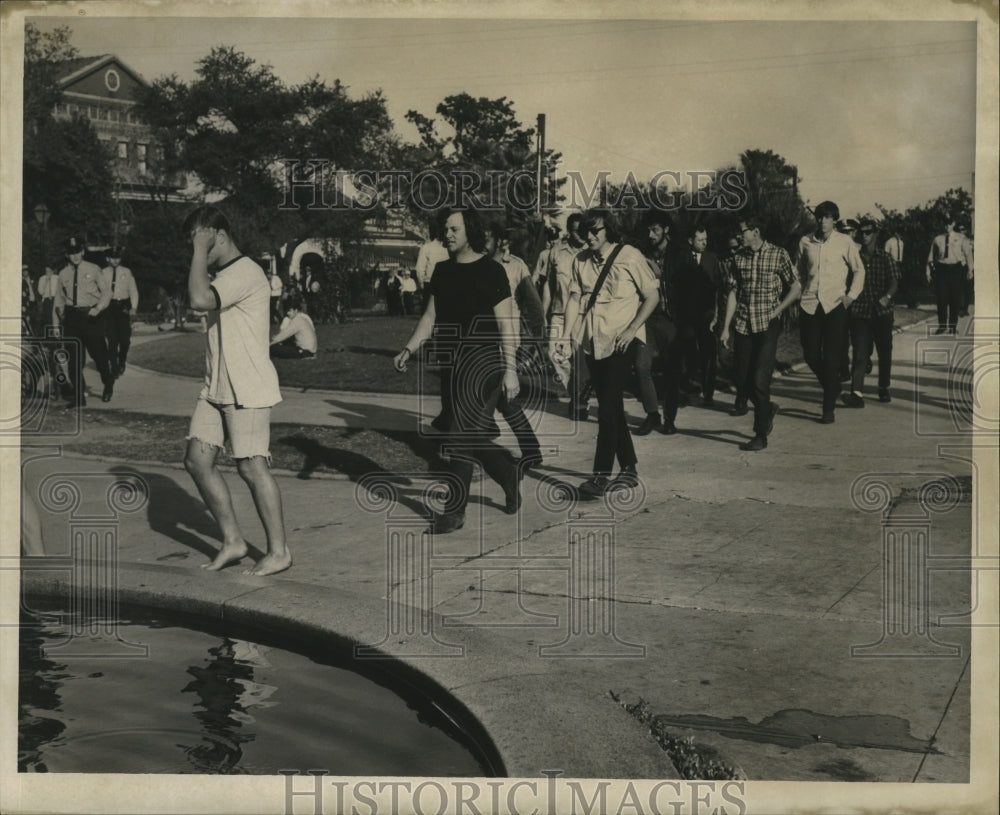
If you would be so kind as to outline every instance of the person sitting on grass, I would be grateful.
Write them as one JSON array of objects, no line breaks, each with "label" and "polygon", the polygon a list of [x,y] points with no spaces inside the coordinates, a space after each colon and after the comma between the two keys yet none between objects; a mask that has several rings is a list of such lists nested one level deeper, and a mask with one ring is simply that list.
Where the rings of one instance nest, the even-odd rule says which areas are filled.
[{"label": "person sitting on grass", "polygon": [[278,332],[270,341],[270,357],[278,358],[302,359],[315,357],[318,347],[316,331],[313,322],[304,309],[301,297],[295,293],[287,298],[285,305],[286,312]]}]

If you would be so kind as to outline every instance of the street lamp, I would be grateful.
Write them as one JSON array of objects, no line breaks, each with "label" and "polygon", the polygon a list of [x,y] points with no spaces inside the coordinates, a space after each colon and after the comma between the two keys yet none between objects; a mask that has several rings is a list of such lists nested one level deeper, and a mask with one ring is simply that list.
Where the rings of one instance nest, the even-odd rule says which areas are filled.
[{"label": "street lamp", "polygon": [[40,226],[40,249],[42,270],[43,274],[47,265],[46,250],[46,226],[51,212],[45,204],[41,203],[34,208],[33,212],[36,219]]}]

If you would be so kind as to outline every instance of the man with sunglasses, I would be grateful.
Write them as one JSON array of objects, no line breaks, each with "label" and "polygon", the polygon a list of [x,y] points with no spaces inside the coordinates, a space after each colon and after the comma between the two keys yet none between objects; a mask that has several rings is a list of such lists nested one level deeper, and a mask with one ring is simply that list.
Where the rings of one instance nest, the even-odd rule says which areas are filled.
[{"label": "man with sunglasses", "polygon": [[866,270],[865,286],[858,298],[848,309],[851,338],[854,351],[852,370],[852,391],[841,396],[844,405],[853,408],[864,408],[863,384],[874,345],[878,355],[878,393],[880,402],[887,403],[892,400],[889,391],[891,367],[893,327],[893,298],[897,292],[900,282],[899,266],[887,253],[878,247],[878,230],[872,219],[861,219],[859,227],[861,243],[860,255]]},{"label": "man with sunglasses", "polygon": [[[604,209],[593,209],[585,213],[582,226],[590,250],[577,257],[574,263],[566,314],[567,333],[563,337],[564,347],[571,339],[582,346],[598,401],[598,434],[592,476],[579,487],[580,498],[593,500],[610,491],[637,487],[636,456],[625,414],[623,393],[630,374],[634,354],[632,343],[636,340],[645,341],[644,323],[655,308],[659,299],[657,283],[647,259],[634,247],[619,244],[620,237],[611,212]],[[612,470],[617,457],[620,474],[612,481]]]}]

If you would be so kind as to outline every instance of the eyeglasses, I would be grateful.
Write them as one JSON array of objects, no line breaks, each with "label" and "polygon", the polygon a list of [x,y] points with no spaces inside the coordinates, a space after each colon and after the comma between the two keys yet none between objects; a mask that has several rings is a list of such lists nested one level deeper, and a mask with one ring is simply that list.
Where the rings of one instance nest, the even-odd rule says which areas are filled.
[{"label": "eyeglasses", "polygon": [[597,227],[591,227],[587,229],[587,234],[596,236],[600,234],[600,232],[605,230],[605,226],[602,225]]},{"label": "eyeglasses", "polygon": [[744,227],[739,230],[739,234],[742,235],[747,232],[751,232],[754,231],[755,227]]}]

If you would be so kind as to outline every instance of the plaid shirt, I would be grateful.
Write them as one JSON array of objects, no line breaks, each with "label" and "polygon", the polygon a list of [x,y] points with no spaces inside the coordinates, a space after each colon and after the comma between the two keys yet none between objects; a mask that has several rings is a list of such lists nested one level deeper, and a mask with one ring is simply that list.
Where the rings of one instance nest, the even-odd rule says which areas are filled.
[{"label": "plaid shirt", "polygon": [[735,289],[737,301],[733,327],[736,332],[743,334],[761,333],[767,330],[771,314],[780,303],[783,296],[796,280],[795,269],[787,252],[783,249],[765,241],[758,251],[754,252],[745,247],[737,252],[724,267],[724,285],[727,291]]},{"label": "plaid shirt", "polygon": [[886,252],[876,249],[868,255],[862,248],[861,256],[866,272],[864,287],[857,299],[850,306],[850,315],[857,318],[869,318],[891,314],[893,306],[891,302],[886,306],[881,306],[880,299],[887,295],[893,281],[900,282],[900,274],[898,265]]}]

